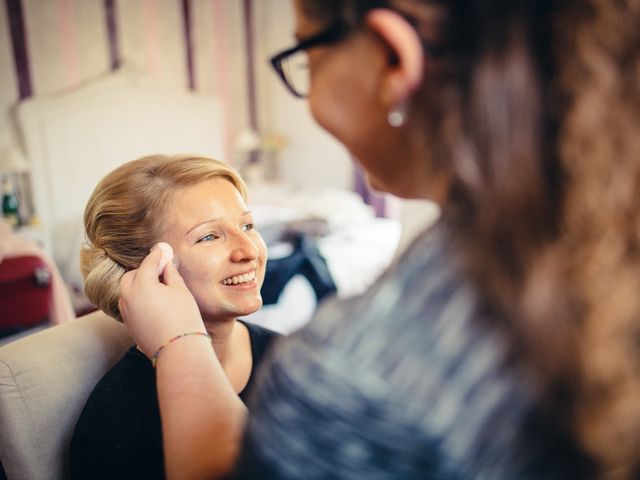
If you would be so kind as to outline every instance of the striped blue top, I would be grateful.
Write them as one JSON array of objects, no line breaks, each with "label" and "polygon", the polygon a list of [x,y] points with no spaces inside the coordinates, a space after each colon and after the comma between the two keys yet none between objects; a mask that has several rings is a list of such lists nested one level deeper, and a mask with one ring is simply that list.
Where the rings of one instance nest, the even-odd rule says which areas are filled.
[{"label": "striped blue top", "polygon": [[241,478],[323,479],[539,479],[580,478],[578,468],[582,463],[569,442],[550,421],[545,421],[536,405],[534,393],[522,372],[510,362],[506,340],[482,318],[476,293],[461,277],[445,231],[438,226],[421,235],[399,261],[364,295],[350,300],[325,303],[309,326],[277,344],[261,370],[253,398],[250,418],[236,477]]}]

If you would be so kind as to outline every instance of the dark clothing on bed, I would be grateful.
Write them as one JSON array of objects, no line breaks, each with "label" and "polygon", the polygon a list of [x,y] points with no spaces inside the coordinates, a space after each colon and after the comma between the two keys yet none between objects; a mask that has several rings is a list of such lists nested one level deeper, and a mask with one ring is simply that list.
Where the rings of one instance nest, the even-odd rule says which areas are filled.
[{"label": "dark clothing on bed", "polygon": [[260,290],[264,305],[276,304],[285,287],[294,276],[301,275],[308,280],[315,293],[318,303],[328,296],[336,293],[337,288],[324,258],[313,240],[303,235],[295,235],[290,241],[293,247],[293,251],[290,255],[280,258],[268,258],[267,263],[266,277]]},{"label": "dark clothing on bed", "polygon": [[[104,376],[94,389],[87,402],[79,419],[70,445],[70,460],[71,478],[79,480],[116,479],[164,479],[164,463],[160,413],[157,396],[155,372],[148,358],[133,346],[116,365]],[[279,334],[259,326],[243,322],[248,327],[253,360],[252,370],[247,385],[239,395],[245,403],[252,390],[256,367],[261,361],[270,344]]]}]

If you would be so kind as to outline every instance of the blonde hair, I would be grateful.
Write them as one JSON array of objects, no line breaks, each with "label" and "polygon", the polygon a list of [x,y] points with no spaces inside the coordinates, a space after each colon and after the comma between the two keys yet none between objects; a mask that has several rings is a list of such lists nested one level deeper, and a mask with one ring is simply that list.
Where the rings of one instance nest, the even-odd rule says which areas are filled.
[{"label": "blonde hair", "polygon": [[168,156],[164,155],[152,155],[129,162],[115,169],[99,182],[88,201],[84,214],[86,241],[80,252],[80,265],[85,284],[85,291],[89,299],[106,314],[118,320],[122,321],[118,307],[120,279],[126,271],[137,268],[159,238],[159,229],[169,198],[175,189],[195,185],[213,178],[224,178],[233,184],[246,201],[247,196],[245,183],[231,167],[219,161],[203,157],[187,155]]}]

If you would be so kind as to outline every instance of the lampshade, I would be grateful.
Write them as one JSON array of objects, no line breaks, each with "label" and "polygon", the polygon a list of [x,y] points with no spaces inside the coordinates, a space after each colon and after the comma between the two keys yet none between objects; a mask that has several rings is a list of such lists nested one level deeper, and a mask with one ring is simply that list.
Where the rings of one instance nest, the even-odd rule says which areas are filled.
[{"label": "lampshade", "polygon": [[20,148],[15,145],[11,144],[6,146],[0,150],[0,172],[5,173],[19,173],[29,171],[29,165],[23,152]]},{"label": "lampshade", "polygon": [[256,151],[260,149],[262,145],[262,138],[258,132],[250,128],[245,128],[237,135],[235,139],[234,146],[235,150],[239,153],[247,153]]}]

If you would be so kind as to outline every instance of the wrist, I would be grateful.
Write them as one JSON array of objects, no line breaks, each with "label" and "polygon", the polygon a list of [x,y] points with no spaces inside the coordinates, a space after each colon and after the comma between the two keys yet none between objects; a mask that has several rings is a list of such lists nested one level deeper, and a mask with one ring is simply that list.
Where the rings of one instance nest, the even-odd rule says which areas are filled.
[{"label": "wrist", "polygon": [[175,342],[182,340],[189,337],[199,337],[206,338],[209,343],[211,340],[211,336],[207,332],[197,331],[189,332],[182,333],[171,338],[167,341],[158,347],[150,357],[151,362],[153,367],[155,367],[160,356],[162,352]]}]

